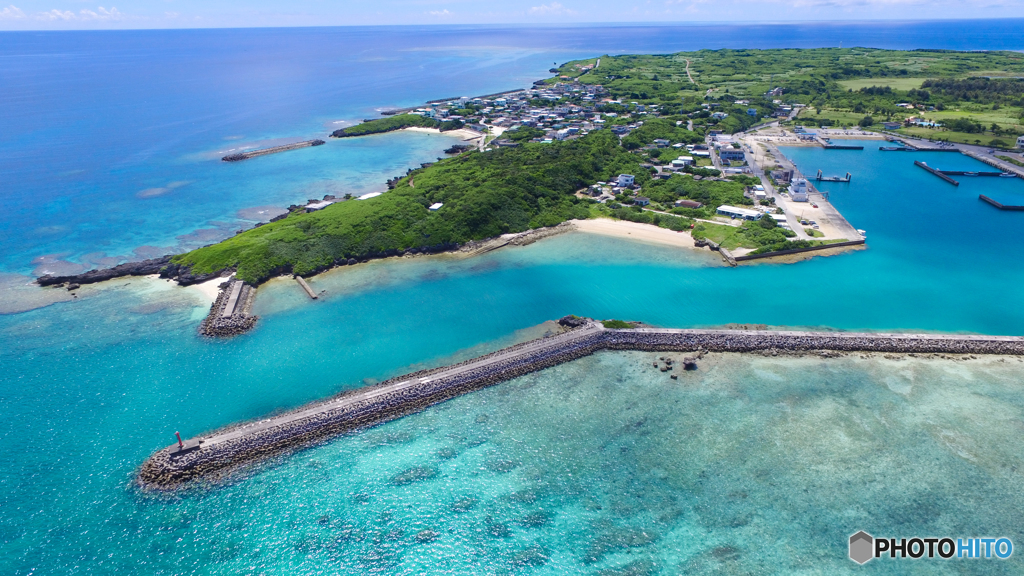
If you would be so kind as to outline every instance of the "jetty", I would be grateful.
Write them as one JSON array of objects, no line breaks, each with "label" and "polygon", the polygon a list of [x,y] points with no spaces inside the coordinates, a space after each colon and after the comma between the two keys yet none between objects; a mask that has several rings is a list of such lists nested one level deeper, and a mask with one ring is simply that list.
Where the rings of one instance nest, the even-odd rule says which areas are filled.
[{"label": "jetty", "polygon": [[863,150],[865,146],[859,145],[844,145],[832,144],[828,139],[824,139],[820,138],[816,138],[817,143],[823,148],[827,149],[840,150]]},{"label": "jetty", "polygon": [[924,162],[918,161],[914,161],[914,164],[937,176],[947,182],[955,186],[959,186],[959,182],[938,170],[933,168],[929,166]]},{"label": "jetty", "polygon": [[306,281],[305,279],[300,276],[295,276],[296,281],[300,285],[310,298],[314,300],[319,298]]},{"label": "jetty", "polygon": [[239,468],[321,443],[338,435],[388,421],[475,390],[605,350],[701,352],[748,352],[781,351],[821,353],[845,352],[1024,355],[1024,338],[1005,336],[729,330],[673,329],[646,328],[610,329],[590,319],[566,317],[558,322],[569,331],[512,346],[465,362],[400,376],[376,385],[347,392],[333,398],[261,420],[239,424],[176,443],[153,454],[138,470],[137,482],[143,489],[174,490],[200,481],[218,481]]},{"label": "jetty", "polygon": [[995,207],[1000,210],[1011,211],[1024,211],[1024,206],[1020,205],[1005,205],[985,195],[979,195],[979,199]]},{"label": "jetty", "polygon": [[211,306],[210,312],[200,325],[198,332],[203,336],[216,337],[228,337],[237,335],[252,329],[255,325],[258,318],[250,313],[257,289],[238,280],[227,280],[221,287],[217,298]]},{"label": "jetty", "polygon": [[229,162],[233,162],[286,151],[321,145],[325,144],[325,140],[316,139],[296,143],[273,147],[253,150],[239,153],[232,154],[222,157],[222,161]]},{"label": "jetty", "polygon": [[830,182],[840,182],[849,183],[852,179],[852,174],[849,172],[846,173],[845,177],[835,176],[824,176],[823,171],[819,169],[816,176],[815,180],[819,181]]}]

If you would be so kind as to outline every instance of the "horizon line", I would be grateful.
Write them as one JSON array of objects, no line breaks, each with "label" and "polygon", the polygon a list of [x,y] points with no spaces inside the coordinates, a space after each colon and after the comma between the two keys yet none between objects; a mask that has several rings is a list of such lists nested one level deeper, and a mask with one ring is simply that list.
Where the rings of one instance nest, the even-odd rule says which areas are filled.
[{"label": "horizon line", "polygon": [[1024,16],[1005,18],[982,17],[976,18],[872,19],[842,20],[804,20],[750,21],[716,20],[663,22],[653,21],[615,22],[609,21],[552,23],[528,22],[486,23],[369,24],[294,25],[286,26],[275,25],[227,26],[159,27],[122,27],[65,29],[39,28],[0,29],[0,33],[77,32],[179,31],[218,30],[351,28],[452,28],[517,27],[540,28],[597,27],[619,28],[640,27],[664,27],[739,26],[761,27],[766,26],[888,24],[918,24],[991,21],[1002,22],[1024,20]]}]

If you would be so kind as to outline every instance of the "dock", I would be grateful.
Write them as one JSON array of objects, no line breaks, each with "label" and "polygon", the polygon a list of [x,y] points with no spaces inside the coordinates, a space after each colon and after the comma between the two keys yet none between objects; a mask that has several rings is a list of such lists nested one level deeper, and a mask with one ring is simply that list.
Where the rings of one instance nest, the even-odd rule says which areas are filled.
[{"label": "dock", "polygon": [[914,164],[937,176],[947,182],[955,186],[959,186],[959,182],[938,170],[933,168],[929,166],[924,162],[918,161],[914,161]]},{"label": "dock", "polygon": [[849,183],[852,179],[852,174],[849,172],[846,173],[845,177],[835,176],[823,176],[823,171],[819,169],[816,176],[815,181],[836,182]]},{"label": "dock", "polygon": [[229,162],[233,162],[276,153],[309,147],[318,146],[325,144],[324,140],[316,139],[285,145],[248,151],[229,155],[222,157],[222,161]]},{"label": "dock", "polygon": [[340,434],[361,429],[426,409],[430,406],[472,391],[590,355],[601,350],[740,352],[758,352],[763,350],[907,353],[1024,355],[1024,338],[1005,336],[731,330],[660,329],[652,328],[608,329],[593,320],[565,317],[559,323],[572,329],[567,332],[522,343],[487,355],[453,365],[412,373],[265,419],[235,425],[187,440],[184,451],[177,442],[151,455],[138,470],[137,482],[143,489],[170,490],[184,487],[198,480],[215,481],[229,477],[234,470],[325,442]]},{"label": "dock", "polygon": [[315,300],[319,298],[306,281],[305,279],[300,276],[294,276],[297,282],[304,290],[310,298]]},{"label": "dock", "polygon": [[1024,211],[1024,206],[1020,205],[1005,205],[989,197],[984,195],[980,195],[979,199],[995,207],[1000,210],[1011,211]]},{"label": "dock", "polygon": [[828,140],[820,138],[816,138],[817,143],[823,148],[827,149],[840,150],[863,150],[865,146],[859,145],[841,145],[833,144]]},{"label": "dock", "polygon": [[234,314],[241,291],[244,285],[241,281],[237,281],[232,282],[228,300],[221,312],[221,318],[229,318]]}]

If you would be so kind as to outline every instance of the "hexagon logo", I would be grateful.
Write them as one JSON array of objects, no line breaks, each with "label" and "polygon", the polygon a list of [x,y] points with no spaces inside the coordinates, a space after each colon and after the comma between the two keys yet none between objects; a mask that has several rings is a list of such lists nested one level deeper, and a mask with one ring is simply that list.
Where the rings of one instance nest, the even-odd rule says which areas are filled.
[{"label": "hexagon logo", "polygon": [[849,555],[850,559],[859,564],[863,565],[873,558],[873,537],[864,531],[860,531],[849,537]]}]

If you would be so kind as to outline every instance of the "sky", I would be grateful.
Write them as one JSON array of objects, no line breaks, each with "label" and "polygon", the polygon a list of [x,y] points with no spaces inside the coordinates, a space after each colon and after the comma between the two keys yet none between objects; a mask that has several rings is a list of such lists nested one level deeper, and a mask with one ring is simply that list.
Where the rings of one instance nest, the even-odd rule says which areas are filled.
[{"label": "sky", "polygon": [[133,0],[99,5],[93,0],[16,0],[6,5],[0,3],[0,30],[35,30],[312,26],[462,24],[558,24],[597,23],[780,22],[1005,18],[1024,18],[1024,0],[378,0],[368,1],[332,0]]}]

